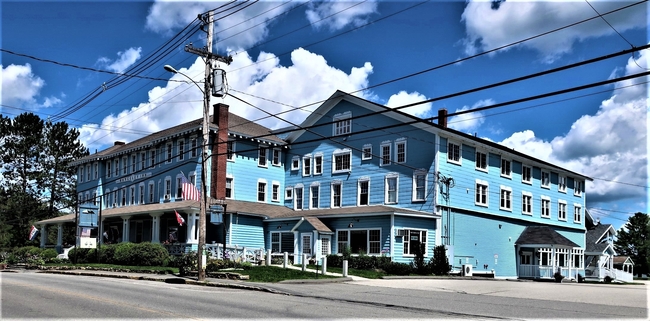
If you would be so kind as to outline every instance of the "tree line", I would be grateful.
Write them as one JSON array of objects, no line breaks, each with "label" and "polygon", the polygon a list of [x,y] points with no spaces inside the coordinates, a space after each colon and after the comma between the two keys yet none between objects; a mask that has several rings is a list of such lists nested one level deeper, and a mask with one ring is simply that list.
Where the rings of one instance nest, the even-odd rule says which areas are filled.
[{"label": "tree line", "polygon": [[634,263],[634,273],[638,276],[650,274],[650,215],[638,212],[630,217],[625,225],[617,232],[617,236],[614,244],[617,255],[622,256],[629,256]]},{"label": "tree line", "polygon": [[[37,221],[72,213],[76,205],[76,169],[69,164],[76,159],[89,155],[87,148],[79,141],[80,132],[76,128],[72,128],[65,122],[53,122],[48,119],[44,120],[32,113],[22,113],[12,119],[0,114],[0,153],[2,164],[0,168],[0,248],[30,245],[27,236],[32,224]],[[54,240],[48,243],[55,243],[56,233],[47,233]]]}]

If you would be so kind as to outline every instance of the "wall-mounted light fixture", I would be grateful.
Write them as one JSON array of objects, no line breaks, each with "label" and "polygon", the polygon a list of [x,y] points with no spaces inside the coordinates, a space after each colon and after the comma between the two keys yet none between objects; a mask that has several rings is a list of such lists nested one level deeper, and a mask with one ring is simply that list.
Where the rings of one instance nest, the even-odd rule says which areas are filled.
[{"label": "wall-mounted light fixture", "polygon": [[351,219],[353,220],[349,223],[348,228],[353,228],[354,226],[354,222],[356,222],[354,221],[359,222],[359,219]]}]

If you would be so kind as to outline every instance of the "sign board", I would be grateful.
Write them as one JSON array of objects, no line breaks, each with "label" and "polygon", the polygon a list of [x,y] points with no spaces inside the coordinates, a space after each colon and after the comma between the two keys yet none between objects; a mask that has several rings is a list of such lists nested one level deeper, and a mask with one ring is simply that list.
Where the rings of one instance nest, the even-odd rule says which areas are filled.
[{"label": "sign board", "polygon": [[223,214],[222,212],[220,213],[211,212],[210,219],[210,223],[217,225],[223,223]]},{"label": "sign board", "polygon": [[93,249],[97,247],[97,242],[96,238],[85,237],[81,237],[80,239],[79,237],[79,248],[93,248]]}]

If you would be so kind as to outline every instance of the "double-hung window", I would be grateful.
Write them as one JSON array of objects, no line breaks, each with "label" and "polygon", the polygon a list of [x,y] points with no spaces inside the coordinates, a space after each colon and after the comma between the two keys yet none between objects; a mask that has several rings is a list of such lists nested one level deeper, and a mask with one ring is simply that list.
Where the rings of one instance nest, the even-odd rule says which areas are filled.
[{"label": "double-hung window", "polygon": [[303,171],[302,175],[305,176],[310,176],[311,174],[311,155],[305,155],[307,156],[303,156]]},{"label": "double-hung window", "polygon": [[506,159],[501,158],[501,176],[506,177],[511,177],[511,161]]},{"label": "double-hung window", "polygon": [[281,164],[281,150],[279,149],[273,149],[272,162],[273,165],[276,166],[280,166]]},{"label": "double-hung window", "polygon": [[226,177],[225,190],[225,197],[228,198],[232,198],[233,192],[233,178],[231,177]]},{"label": "double-hung window", "polygon": [[145,197],[144,197],[145,192],[145,188],[144,183],[141,183],[139,186],[139,202],[140,204],[144,204]]},{"label": "double-hung window", "polygon": [[500,209],[503,210],[511,211],[512,209],[512,189],[509,187],[501,186],[500,191]]},{"label": "double-hung window", "polygon": [[385,203],[388,204],[396,204],[398,201],[398,175],[394,174],[390,174],[386,176],[385,181],[385,187],[386,191],[385,198]]},{"label": "double-hung window", "polygon": [[149,203],[154,203],[154,197],[155,193],[154,188],[154,182],[149,182],[148,186],[149,190]]},{"label": "double-hung window", "polygon": [[541,196],[541,217],[546,218],[550,218],[551,207],[551,203],[550,198],[545,196]]},{"label": "double-hung window", "polygon": [[582,181],[578,181],[577,179],[574,179],[574,195],[577,196],[581,196],[582,193],[583,183]]},{"label": "double-hung window", "polygon": [[310,187],[310,209],[315,209],[319,208],[319,201],[320,199],[319,195],[320,189],[320,185],[317,183],[313,183]]},{"label": "double-hung window", "polygon": [[180,140],[177,142],[178,152],[178,160],[180,161],[184,160],[185,150],[185,142],[184,140]]},{"label": "double-hung window", "polygon": [[566,201],[560,200],[558,200],[558,220],[565,221],[566,221],[566,205],[567,207]]},{"label": "double-hung window", "polygon": [[298,170],[299,168],[300,160],[299,156],[294,156],[292,159],[291,166],[291,170]]},{"label": "double-hung window", "polygon": [[293,198],[293,188],[292,186],[288,186],[286,187],[285,188],[285,200],[292,200]]},{"label": "double-hung window", "polygon": [[131,173],[135,173],[137,170],[137,155],[133,154],[131,158]]},{"label": "double-hung window", "polygon": [[358,183],[358,205],[369,205],[369,179],[360,179]]},{"label": "double-hung window", "polygon": [[409,256],[415,255],[418,248],[421,244],[425,244],[424,248],[425,252],[424,255],[426,255],[427,245],[426,247],[427,241],[427,230],[419,230],[411,229],[409,230],[405,230],[405,235],[402,239],[403,245],[403,254]]},{"label": "double-hung window", "polygon": [[234,152],[235,148],[235,142],[233,141],[229,141],[226,143],[227,153],[226,151],[228,161],[234,161],[234,156],[235,156]]},{"label": "double-hung window", "polygon": [[452,142],[448,142],[447,156],[447,160],[452,163],[461,164],[461,146],[458,144]]},{"label": "double-hung window", "polygon": [[368,160],[372,159],[372,145],[370,144],[364,144],[362,150],[362,160]]},{"label": "double-hung window", "polygon": [[115,175],[116,177],[120,175],[119,159],[115,159]]},{"label": "double-hung window", "polygon": [[268,149],[269,148],[260,146],[258,150],[258,166],[265,167],[267,166],[267,151]]},{"label": "double-hung window", "polygon": [[413,201],[425,201],[426,193],[426,180],[427,174],[426,170],[419,170],[414,172],[413,179]]},{"label": "double-hung window", "polygon": [[396,155],[395,159],[396,163],[405,163],[406,161],[406,140],[404,139],[400,139],[395,142]]},{"label": "double-hung window", "polygon": [[574,204],[574,222],[577,223],[581,223],[582,217],[582,209],[580,205],[578,204]]},{"label": "double-hung window", "polygon": [[198,154],[198,145],[197,138],[195,137],[191,137],[190,140],[190,154],[192,158],[196,158]]},{"label": "double-hung window", "polygon": [[314,175],[321,175],[323,171],[323,156],[322,154],[318,154],[314,156],[314,171],[313,169]]},{"label": "double-hung window", "polygon": [[479,151],[476,151],[476,161],[475,159],[476,169],[479,170],[488,172],[487,158],[487,154],[483,152]]},{"label": "double-hung window", "polygon": [[336,136],[350,134],[351,132],[351,112],[348,111],[344,113],[335,115],[333,118],[334,123],[333,126],[333,135]]},{"label": "double-hung window", "polygon": [[106,174],[107,178],[110,178],[112,173],[111,172],[111,167],[112,161],[107,161],[106,164]]},{"label": "double-hung window", "polygon": [[523,214],[532,215],[533,208],[532,201],[533,198],[531,193],[527,192],[522,192],[522,212]]},{"label": "double-hung window", "polygon": [[339,150],[334,151],[333,156],[333,167],[332,174],[341,173],[347,173],[351,171],[351,150],[347,149]]},{"label": "double-hung window", "polygon": [[342,203],[342,185],[341,181],[334,181],[331,186],[332,190],[332,194],[331,207],[333,208],[337,208],[341,207]]},{"label": "double-hung window", "polygon": [[258,181],[257,196],[257,201],[260,202],[266,202],[266,182],[264,181]]},{"label": "double-hung window", "polygon": [[156,152],[155,150],[151,150],[150,153],[150,168],[154,168],[156,163]]},{"label": "double-hung window", "polygon": [[566,176],[560,175],[559,174],[558,181],[558,191],[561,192],[566,193],[567,180]]},{"label": "double-hung window", "polygon": [[544,188],[550,188],[550,172],[542,170],[541,173],[541,187]]},{"label": "double-hung window", "polygon": [[524,183],[531,184],[532,182],[532,169],[531,167],[526,165],[522,165],[522,182]]},{"label": "double-hung window", "polygon": [[295,187],[294,192],[295,195],[294,200],[294,209],[297,210],[302,210],[303,208],[303,189],[302,185]]},{"label": "double-hung window", "polygon": [[380,166],[385,166],[390,165],[391,161],[391,146],[390,142],[383,142],[380,146],[380,153],[381,151],[380,160]]},{"label": "double-hung window", "polygon": [[141,154],[140,152],[140,170],[145,170],[146,168],[146,152],[142,152]]},{"label": "double-hung window", "polygon": [[126,156],[125,155],[122,159],[123,168],[123,172],[122,170],[123,175],[127,175],[128,173],[128,157]]},{"label": "double-hung window", "polygon": [[166,152],[167,154],[166,163],[171,163],[173,158],[173,149],[172,143],[168,143],[166,146]]},{"label": "double-hung window", "polygon": [[488,206],[489,204],[489,198],[488,196],[489,186],[487,181],[480,180],[476,180],[475,204],[475,205],[482,206]]},{"label": "double-hung window", "polygon": [[273,182],[272,187],[272,201],[277,202],[279,201],[279,190],[280,186],[278,182]]},{"label": "double-hung window", "polygon": [[381,253],[381,229],[354,229],[350,230],[346,229],[347,230],[337,230],[337,245],[338,253],[342,253],[348,246],[352,253],[356,254],[363,253],[372,254],[372,255]]}]

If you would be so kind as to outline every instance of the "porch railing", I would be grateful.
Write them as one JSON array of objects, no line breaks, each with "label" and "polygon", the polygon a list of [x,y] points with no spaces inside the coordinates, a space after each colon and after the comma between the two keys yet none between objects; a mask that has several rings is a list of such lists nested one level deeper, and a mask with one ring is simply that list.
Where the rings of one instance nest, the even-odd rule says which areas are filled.
[{"label": "porch railing", "polygon": [[[227,259],[239,262],[248,262],[256,264],[264,260],[265,250],[260,248],[261,249],[243,247],[239,247],[236,245],[226,245],[225,250],[225,259]],[[224,258],[224,248],[222,244],[214,243],[216,244],[206,244],[206,250],[208,254],[211,258],[222,259]]]},{"label": "porch railing", "polygon": [[[524,278],[553,278],[556,271],[557,271],[558,267],[549,266],[527,265],[519,265],[519,277]],[[566,278],[570,278],[577,279],[577,275],[580,274],[584,275],[584,270],[582,269],[573,268],[569,269],[569,267],[559,267],[561,274]]]}]

